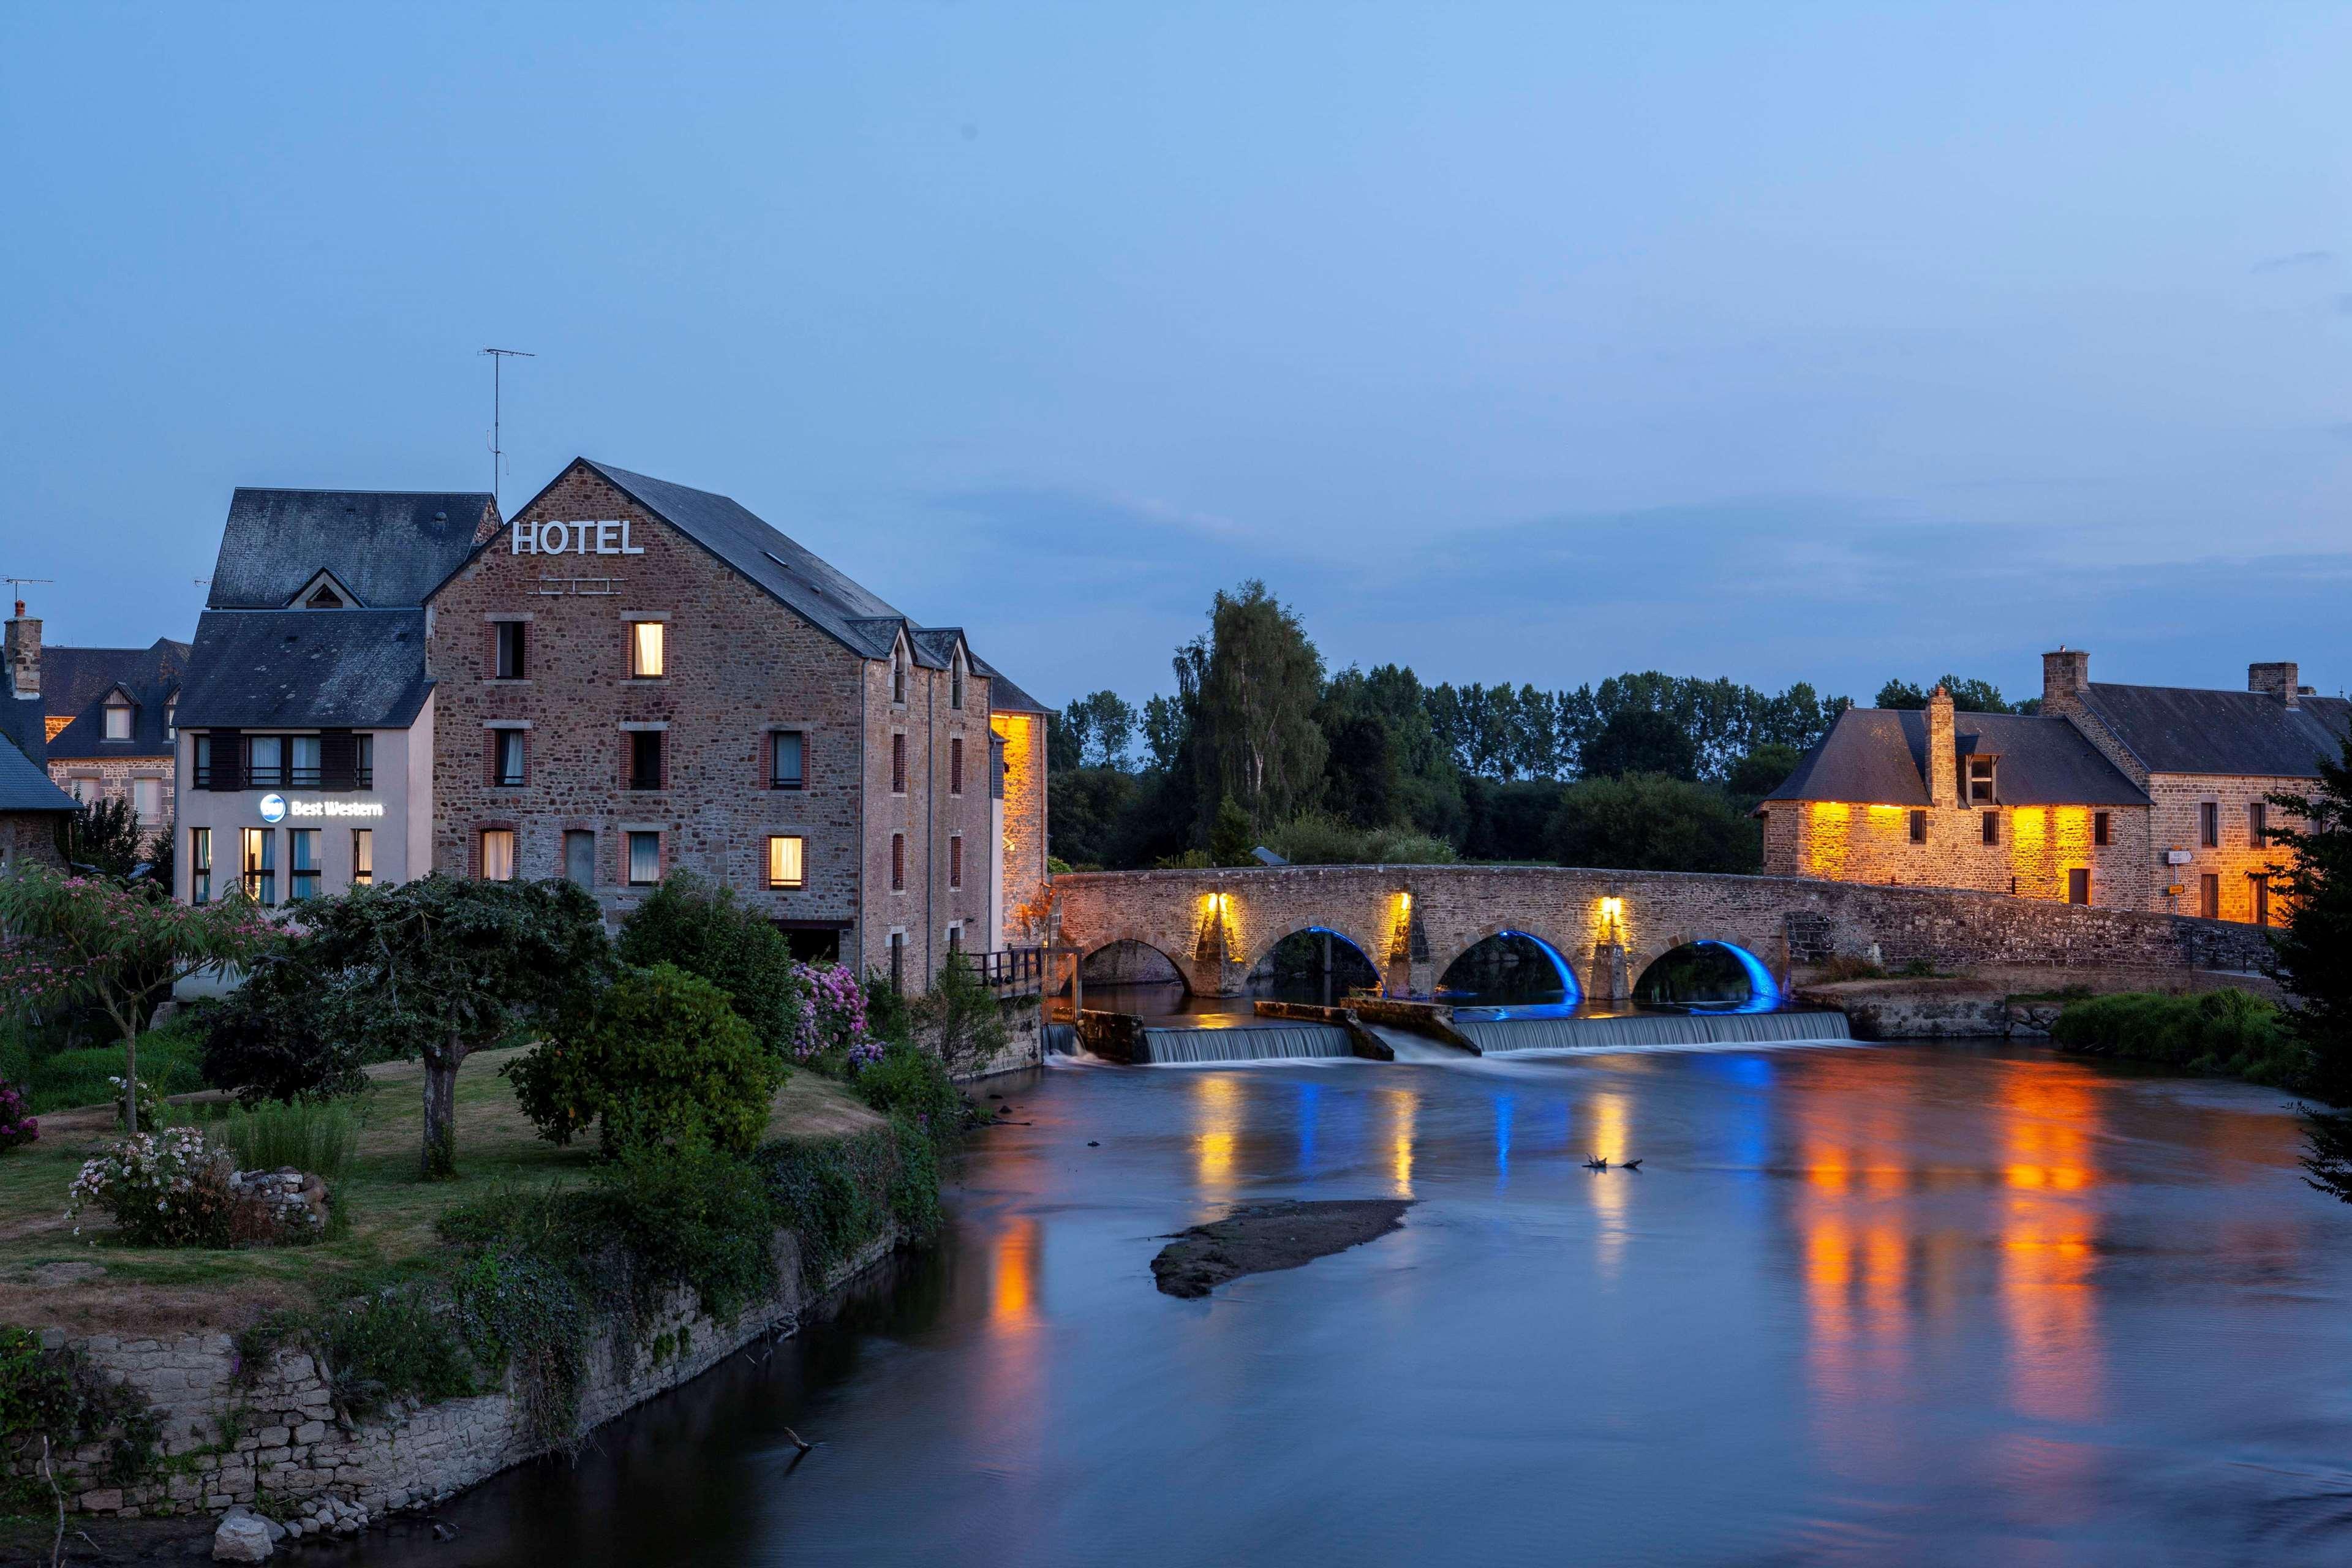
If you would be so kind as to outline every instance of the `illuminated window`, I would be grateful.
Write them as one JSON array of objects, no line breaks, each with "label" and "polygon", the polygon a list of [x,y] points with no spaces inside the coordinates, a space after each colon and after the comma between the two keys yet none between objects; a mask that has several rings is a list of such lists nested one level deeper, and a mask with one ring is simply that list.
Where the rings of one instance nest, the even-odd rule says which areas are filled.
[{"label": "illuminated window", "polygon": [[767,840],[767,886],[772,889],[797,889],[804,886],[804,838],[795,836],[770,836]]},{"label": "illuminated window", "polygon": [[242,884],[247,896],[257,904],[267,906],[275,902],[274,870],[274,835],[269,829],[247,827],[241,830],[241,871]]},{"label": "illuminated window", "polygon": [[485,880],[504,881],[514,879],[516,849],[514,830],[509,829],[484,829],[481,835],[481,875]]},{"label": "illuminated window", "polygon": [[632,886],[647,886],[656,884],[660,879],[659,835],[654,831],[630,832],[625,837],[626,879]]},{"label": "illuminated window", "polygon": [[2111,843],[2111,813],[2098,812],[2093,815],[2093,835],[2095,846],[2105,846]]},{"label": "illuminated window", "polygon": [[129,741],[131,737],[132,709],[128,704],[116,702],[106,705],[104,716],[104,739],[110,741]]},{"label": "illuminated window", "polygon": [[1981,840],[1986,845],[1998,845],[2000,841],[1998,812],[1987,809],[1981,819]]},{"label": "illuminated window", "polygon": [[658,621],[636,621],[630,623],[630,674],[633,679],[656,679],[666,675],[665,649],[666,623]]},{"label": "illuminated window", "polygon": [[1913,810],[1908,813],[1909,841],[1914,844],[1925,844],[1927,840],[1927,814],[1923,810]]},{"label": "illuminated window", "polygon": [[782,790],[800,790],[805,785],[804,765],[805,752],[803,733],[798,731],[775,731],[770,737],[770,787]]},{"label": "illuminated window", "polygon": [[320,830],[314,828],[289,829],[289,902],[297,902],[315,898],[319,890]]},{"label": "illuminated window", "polygon": [[189,830],[191,877],[191,902],[197,905],[208,904],[212,897],[212,835],[209,827],[195,827]]},{"label": "illuminated window", "polygon": [[373,879],[373,830],[366,828],[352,829],[352,883],[356,886],[372,885]]},{"label": "illuminated window", "polygon": [[905,890],[905,837],[903,834],[892,834],[890,844],[890,886],[893,891]]},{"label": "illuminated window", "polygon": [[2200,845],[2205,847],[2218,847],[2220,839],[2219,803],[2208,801],[2200,804]]}]

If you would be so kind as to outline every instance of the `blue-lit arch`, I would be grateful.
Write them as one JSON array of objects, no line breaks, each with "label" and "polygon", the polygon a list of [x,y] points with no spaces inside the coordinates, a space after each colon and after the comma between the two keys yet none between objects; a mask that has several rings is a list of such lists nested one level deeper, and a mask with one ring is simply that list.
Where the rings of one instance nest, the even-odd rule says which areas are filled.
[{"label": "blue-lit arch", "polygon": [[1437,984],[1441,994],[1446,989],[1446,978],[1471,954],[1489,942],[1515,939],[1529,943],[1544,955],[1557,975],[1562,993],[1561,1005],[1572,1006],[1581,1002],[1582,993],[1570,963],[1551,942],[1535,933],[1516,928],[1504,928],[1488,932],[1456,953],[1439,974]]},{"label": "blue-lit arch", "polygon": [[[1645,1005],[1680,1006],[1693,1012],[1723,1013],[1753,1013],[1772,1011],[1783,1005],[1784,995],[1770,971],[1755,954],[1738,944],[1714,939],[1702,939],[1668,951],[1645,966],[1633,989],[1635,999]],[[1748,994],[1744,999],[1701,999],[1661,1001],[1654,995],[1654,980],[1661,980],[1661,967],[1681,960],[1681,955],[1695,952],[1725,954],[1736,962],[1738,971],[1745,979]]]}]

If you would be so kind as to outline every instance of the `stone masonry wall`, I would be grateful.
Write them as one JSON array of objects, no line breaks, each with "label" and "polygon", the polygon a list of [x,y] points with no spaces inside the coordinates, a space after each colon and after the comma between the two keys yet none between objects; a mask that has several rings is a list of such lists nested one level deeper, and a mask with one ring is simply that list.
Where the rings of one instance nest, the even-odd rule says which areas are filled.
[{"label": "stone masonry wall", "polygon": [[[2221,920],[2251,922],[2258,917],[2254,876],[2283,877],[2289,858],[2276,848],[2253,844],[2248,807],[2273,794],[2303,795],[2312,790],[2314,780],[2274,777],[2154,774],[2148,785],[2154,804],[2152,860],[2171,850],[2186,851],[2191,858],[2187,864],[2158,866],[2148,907],[2185,914],[2200,913],[2200,877],[2209,873],[2217,877]],[[2219,846],[2209,847],[2200,844],[2200,805],[2210,802],[2218,806]],[[2293,826],[2290,815],[2270,806],[2267,826]],[[2274,924],[2283,917],[2274,894],[2269,919]],[[2183,889],[2178,896],[2168,891],[2174,885]]]},{"label": "stone masonry wall", "polygon": [[175,759],[171,754],[50,759],[47,772],[58,787],[89,805],[103,799],[121,799],[137,805],[133,780],[145,779],[155,781],[156,804],[152,813],[140,816],[140,826],[146,835],[173,826],[175,811],[174,773]]},{"label": "stone masonry wall", "polygon": [[[1766,808],[1764,871],[1769,875],[1809,877],[1836,881],[1933,888],[1963,888],[2063,902],[2069,896],[2069,871],[2090,869],[2092,904],[2120,909],[2148,910],[2155,854],[2150,844],[2150,815],[2147,807],[2024,806],[1995,808],[1996,843],[1983,842],[1984,809],[1927,807],[1927,843],[1910,841],[1910,808],[1828,802],[1774,802]],[[2098,812],[2109,817],[2109,843],[2097,845],[2093,824]]]},{"label": "stone masonry wall", "polygon": [[[152,1340],[98,1335],[78,1342],[97,1366],[145,1395],[163,1425],[162,1472],[132,1487],[101,1479],[108,1447],[96,1444],[64,1457],[61,1468],[70,1511],[127,1516],[221,1511],[238,1502],[305,1531],[361,1524],[385,1513],[424,1507],[548,1450],[526,1430],[510,1382],[507,1391],[426,1405],[404,1405],[387,1415],[353,1421],[338,1415],[325,1370],[309,1353],[282,1350],[242,1380],[231,1335],[208,1331]],[[696,1312],[690,1293],[672,1298],[634,1362],[619,1365],[604,1340],[593,1351],[581,1407],[583,1432],[702,1373],[742,1344],[772,1333],[794,1332],[810,1301],[803,1289],[796,1239],[785,1231],[772,1247],[779,1288],[774,1300],[726,1326]],[[887,1254],[897,1238],[886,1236],[844,1265],[827,1286],[838,1285]],[[59,1330],[43,1336],[51,1347],[68,1342]]]}]

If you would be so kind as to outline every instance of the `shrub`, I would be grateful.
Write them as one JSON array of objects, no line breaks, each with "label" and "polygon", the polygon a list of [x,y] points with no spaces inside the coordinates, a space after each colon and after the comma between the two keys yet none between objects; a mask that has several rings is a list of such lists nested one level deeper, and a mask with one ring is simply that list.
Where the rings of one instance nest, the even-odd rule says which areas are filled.
[{"label": "shrub", "polygon": [[202,1132],[183,1128],[141,1135],[85,1163],[71,1185],[72,1215],[89,1204],[109,1212],[125,1239],[133,1245],[168,1247],[222,1247],[227,1245],[233,1200],[228,1184],[232,1165],[226,1151],[208,1143]]},{"label": "shrub", "polygon": [[243,986],[205,1019],[201,1063],[205,1082],[232,1092],[247,1107],[268,1100],[289,1101],[299,1096],[331,1096],[355,1093],[366,1087],[358,1048],[352,1042],[331,1040],[321,1026],[317,978],[292,944],[285,944],[257,964]]},{"label": "shrub", "polygon": [[0,1079],[0,1152],[37,1141],[39,1134],[38,1121],[27,1111],[26,1097],[22,1090]]},{"label": "shrub", "polygon": [[1833,953],[1815,968],[1815,975],[1820,982],[1828,983],[1885,978],[1887,973],[1880,963],[1863,955],[1849,953]]},{"label": "shrub", "polygon": [[803,967],[790,1053],[796,1061],[820,1060],[846,1065],[872,1058],[878,1048],[869,1037],[866,992],[852,971],[841,965]]},{"label": "shrub", "polygon": [[746,1305],[772,1295],[776,1285],[770,1246],[776,1221],[767,1190],[745,1159],[706,1144],[689,1141],[671,1148],[634,1147],[597,1173],[595,1189],[602,1233],[616,1241],[631,1262],[630,1283],[636,1321],[648,1324],[663,1295],[675,1289],[690,1289],[705,1314],[731,1322]]},{"label": "shrub", "polygon": [[478,1393],[481,1383],[448,1291],[437,1281],[426,1279],[387,1284],[329,1306],[312,1325],[310,1339],[323,1359],[338,1406],[351,1415],[378,1413],[397,1398],[415,1398],[429,1402]]},{"label": "shrub", "polygon": [[2196,994],[2121,993],[2068,1002],[2052,1027],[2053,1041],[2070,1051],[2151,1061],[2195,1072],[2221,1074],[2288,1089],[2302,1088],[2308,1071],[2308,1055],[2289,1032],[2279,1008],[2258,995],[2234,988]]},{"label": "shrub", "polygon": [[971,1106],[952,1081],[946,1067],[937,1056],[914,1045],[896,1042],[887,1045],[878,1059],[860,1068],[851,1081],[852,1090],[883,1114],[903,1118],[933,1142],[945,1142],[962,1133],[974,1120]]},{"label": "shrub", "polygon": [[[914,1005],[917,1037],[937,1054],[950,1074],[972,1072],[1004,1050],[1008,1033],[998,1004],[971,964],[958,956],[951,956],[929,989]],[[861,1072],[880,1058],[877,1049],[857,1064]]]},{"label": "shrub", "polygon": [[1304,812],[1268,831],[1265,846],[1294,864],[1448,864],[1458,858],[1452,845],[1412,828],[1394,826],[1363,829],[1323,813]]},{"label": "shrub", "polygon": [[668,963],[625,973],[526,1057],[506,1067],[523,1110],[545,1138],[563,1146],[596,1121],[606,1156],[658,1142],[702,1140],[740,1154],[751,1152],[764,1130],[772,1100],[787,1069],[762,1049],[715,985]]},{"label": "shrub", "polygon": [[887,974],[878,971],[868,974],[864,985],[867,1033],[873,1039],[886,1045],[892,1042],[908,1043],[913,1039],[914,1020],[911,1001],[903,991],[892,985]]},{"label": "shrub", "polygon": [[921,1239],[934,1233],[939,1223],[938,1167],[930,1139],[908,1119],[895,1118],[890,1128],[844,1138],[777,1141],[762,1147],[755,1158],[780,1224],[796,1233],[803,1280],[812,1290],[823,1288],[840,1266],[884,1232],[885,1223],[895,1220],[908,1238]]},{"label": "shrub", "polygon": [[213,1141],[228,1147],[239,1170],[275,1170],[290,1167],[332,1179],[345,1173],[355,1151],[361,1118],[349,1103],[297,1101],[233,1110],[210,1129]]},{"label": "shrub", "polygon": [[780,1058],[793,1050],[805,1015],[801,1004],[807,982],[783,937],[763,915],[739,903],[731,888],[713,887],[693,874],[681,872],[666,879],[625,921],[617,949],[623,963],[646,968],[667,963],[717,986],[759,1042]]}]

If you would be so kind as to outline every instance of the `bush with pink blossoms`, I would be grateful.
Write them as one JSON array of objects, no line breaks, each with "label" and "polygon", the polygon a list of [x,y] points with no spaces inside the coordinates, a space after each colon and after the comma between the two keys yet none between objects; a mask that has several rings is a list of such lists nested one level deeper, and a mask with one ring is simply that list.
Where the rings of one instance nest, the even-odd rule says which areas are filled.
[{"label": "bush with pink blossoms", "polygon": [[0,1152],[36,1142],[39,1135],[38,1120],[26,1113],[26,1099],[24,1090],[5,1082],[0,1082]]},{"label": "bush with pink blossoms", "polygon": [[841,1061],[850,1069],[878,1056],[879,1045],[868,1037],[864,990],[853,972],[836,964],[798,966],[803,986],[791,1040],[795,1061]]}]

